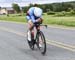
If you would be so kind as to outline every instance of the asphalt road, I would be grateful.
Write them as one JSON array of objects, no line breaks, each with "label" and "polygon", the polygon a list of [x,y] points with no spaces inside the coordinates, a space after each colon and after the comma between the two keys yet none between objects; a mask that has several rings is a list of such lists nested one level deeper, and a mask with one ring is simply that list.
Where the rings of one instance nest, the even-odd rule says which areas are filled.
[{"label": "asphalt road", "polygon": [[61,28],[49,27],[47,29],[43,27],[41,29],[44,33],[46,37],[47,45],[47,52],[45,56],[42,56],[38,49],[36,49],[33,51],[29,49],[26,39],[27,25],[25,24],[12,23],[8,22],[0,22],[0,60],[75,60],[75,30],[67,29],[64,28],[64,29]]}]

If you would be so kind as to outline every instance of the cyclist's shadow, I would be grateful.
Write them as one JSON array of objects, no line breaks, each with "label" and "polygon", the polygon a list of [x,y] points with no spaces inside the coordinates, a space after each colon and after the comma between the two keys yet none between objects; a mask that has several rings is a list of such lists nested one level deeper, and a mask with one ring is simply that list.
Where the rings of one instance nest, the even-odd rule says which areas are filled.
[{"label": "cyclist's shadow", "polygon": [[[21,52],[27,54],[27,55],[36,56],[34,57],[39,56],[44,56],[39,52],[39,49],[35,48],[36,49],[32,50],[28,47],[29,48],[18,48]],[[47,54],[43,55],[46,56],[47,56]]]}]

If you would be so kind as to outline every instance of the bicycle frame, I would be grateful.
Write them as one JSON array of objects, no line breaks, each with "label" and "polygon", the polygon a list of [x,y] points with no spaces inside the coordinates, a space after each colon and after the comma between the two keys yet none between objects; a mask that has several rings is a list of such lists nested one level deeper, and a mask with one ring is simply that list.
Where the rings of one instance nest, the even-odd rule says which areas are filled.
[{"label": "bicycle frame", "polygon": [[[40,24],[36,24],[36,26],[34,23],[33,29],[35,26],[36,30],[36,34],[39,34],[40,30],[40,26],[45,26],[47,29],[47,25]],[[36,35],[34,39],[35,40],[36,39]]]}]

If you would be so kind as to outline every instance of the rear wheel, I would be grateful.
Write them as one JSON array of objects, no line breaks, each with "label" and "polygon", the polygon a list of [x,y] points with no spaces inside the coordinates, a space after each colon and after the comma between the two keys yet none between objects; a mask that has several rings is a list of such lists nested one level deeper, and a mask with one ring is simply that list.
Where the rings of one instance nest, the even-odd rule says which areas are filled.
[{"label": "rear wheel", "polygon": [[46,53],[46,42],[45,37],[42,31],[40,31],[37,35],[37,39],[36,37],[37,41],[36,39],[37,45],[37,46],[43,55]]}]

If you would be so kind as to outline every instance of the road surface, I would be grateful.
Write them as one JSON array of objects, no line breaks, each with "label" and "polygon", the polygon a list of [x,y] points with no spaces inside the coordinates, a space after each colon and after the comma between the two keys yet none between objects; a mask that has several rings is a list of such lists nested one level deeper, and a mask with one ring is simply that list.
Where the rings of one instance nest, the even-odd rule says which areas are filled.
[{"label": "road surface", "polygon": [[47,29],[43,27],[41,29],[44,33],[46,37],[47,45],[47,52],[45,56],[42,56],[38,49],[33,50],[35,51],[30,50],[28,45],[26,39],[27,25],[25,24],[14,23],[8,22],[0,22],[0,60],[75,60],[75,30],[68,29],[56,28],[52,27],[48,27]]}]

